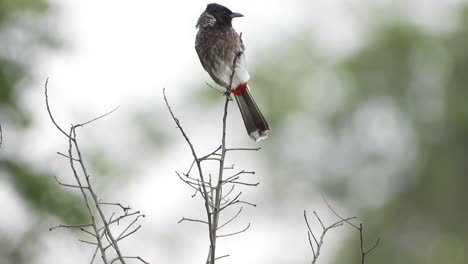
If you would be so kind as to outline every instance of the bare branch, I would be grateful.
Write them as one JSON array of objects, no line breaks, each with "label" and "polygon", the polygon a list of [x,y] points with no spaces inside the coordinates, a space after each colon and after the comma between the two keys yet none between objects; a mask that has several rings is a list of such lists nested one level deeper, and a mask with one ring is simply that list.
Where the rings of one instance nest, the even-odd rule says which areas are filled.
[{"label": "bare branch", "polygon": [[323,229],[326,229],[323,223],[317,213],[315,211],[313,212],[316,217],[320,223]]},{"label": "bare branch", "polygon": [[[343,217],[335,211],[325,198],[322,198],[331,212],[341,220],[338,221],[328,227],[325,228],[323,224],[318,216],[314,211],[314,213],[322,226],[323,230],[322,237],[329,229],[337,227],[342,225],[345,223],[355,229],[359,232],[360,243],[361,259],[361,264],[364,264],[365,262],[366,255],[376,249],[380,241],[379,236],[373,246],[366,250],[364,247],[364,237],[363,233],[364,231],[363,224],[359,222],[359,226],[350,221],[357,218],[355,217],[349,217],[345,218]],[[317,254],[314,253],[314,259],[312,263],[315,263],[315,261],[318,256],[320,248],[323,243],[323,239],[319,243],[320,245],[317,250]],[[311,232],[309,224],[307,224],[309,228],[309,232]],[[307,217],[305,221],[307,222]]]},{"label": "bare branch", "polygon": [[[138,256],[123,256],[124,259],[136,259],[145,264],[149,264],[151,263],[147,262],[140,257]],[[110,262],[111,264],[120,259],[118,258],[119,257],[115,258]]]},{"label": "bare branch", "polygon": [[[315,211],[313,212],[316,217],[322,228],[322,232],[319,239],[315,236],[310,226],[307,215],[306,211],[304,209],[304,218],[308,229],[307,233],[308,235],[309,244],[311,248],[313,255],[313,257],[312,264],[316,263],[317,260],[320,254],[322,246],[323,246],[325,237],[328,231],[332,229],[342,225],[344,221],[345,222],[355,218],[356,217],[343,218],[336,222],[331,224],[332,225],[326,226],[323,223],[323,222],[319,216]],[[315,247],[311,239],[311,237],[313,238],[315,242]]]},{"label": "bare branch", "polygon": [[91,224],[72,225],[61,225],[63,224],[53,227],[49,228],[49,231],[52,231],[59,228],[79,228],[90,227],[93,225]]},{"label": "bare branch", "polygon": [[231,222],[239,216],[239,215],[242,211],[243,207],[240,207],[239,211],[230,219],[228,221],[221,225],[217,228],[218,230],[225,226]]},{"label": "bare branch", "polygon": [[218,239],[220,237],[224,237],[236,235],[242,233],[246,231],[250,228],[250,223],[248,223],[247,227],[246,227],[243,229],[237,232],[227,234],[221,235],[217,235]]},{"label": "bare branch", "polygon": [[215,260],[219,260],[219,259],[228,257],[231,255],[227,254],[225,255],[223,255],[215,258]]},{"label": "bare branch", "polygon": [[236,202],[239,203],[245,204],[250,206],[254,207],[258,206],[256,204],[245,201],[240,200]]},{"label": "bare branch", "polygon": [[187,177],[190,173],[196,161],[196,159],[193,159],[195,160],[191,163],[191,167],[190,165],[188,172],[187,170],[187,174],[186,172],[185,174]]},{"label": "bare branch", "polygon": [[[60,152],[57,152],[57,154],[64,157],[68,159],[69,159],[71,158],[67,155]],[[79,160],[72,158],[72,160],[79,162]]]},{"label": "bare branch", "polygon": [[256,147],[258,148],[229,148],[225,150],[227,151],[257,151],[261,150],[261,147]]},{"label": "bare branch", "polygon": [[366,251],[362,253],[365,255],[369,253],[375,249],[378,245],[380,241],[380,237],[378,237],[376,241],[372,247]]},{"label": "bare branch", "polygon": [[70,184],[67,184],[60,182],[56,176],[53,176],[57,183],[62,186],[73,188],[79,188],[86,189],[89,187],[85,186],[82,186]]},{"label": "bare branch", "polygon": [[[92,227],[95,234],[99,234],[96,220],[92,209],[91,208],[90,201],[88,200],[88,196],[82,183],[77,171],[75,167],[73,155],[73,142],[76,142],[76,134],[74,134],[74,127],[72,126],[69,133],[68,138],[69,145],[68,152],[70,166],[77,183],[82,188],[79,188],[82,194],[86,207],[91,218]],[[95,243],[99,248],[101,252],[101,256],[104,262],[104,263],[108,263],[103,244],[101,240],[98,235],[96,237],[97,243]],[[91,191],[89,184],[86,190]],[[81,156],[79,158],[80,162],[82,162]],[[76,151],[79,152],[79,150]]]},{"label": "bare branch", "polygon": [[367,250],[364,249],[364,245],[363,231],[364,231],[362,223],[360,223],[359,228],[360,240],[361,258],[361,264],[364,264],[366,255],[375,249],[378,245],[380,241],[380,240],[379,236],[376,241],[372,247]]},{"label": "bare branch", "polygon": [[114,203],[102,202],[98,202],[102,205],[112,205],[120,207],[124,212],[126,212],[132,208],[128,206],[124,207],[126,206],[124,206],[120,203]]},{"label": "bare branch", "polygon": [[[80,189],[91,223],[80,225],[60,225],[49,229],[53,230],[60,227],[67,228],[79,228],[79,230],[93,237],[97,241],[78,240],[84,243],[97,246],[91,260],[92,264],[99,250],[102,259],[105,264],[110,264],[106,255],[106,251],[110,246],[114,249],[117,256],[116,258],[121,264],[125,264],[125,259],[120,250],[117,242],[133,234],[142,227],[140,226],[129,232],[128,231],[138,219],[140,217],[145,217],[138,212],[129,213],[130,207],[126,207],[119,203],[108,203],[100,202],[98,196],[94,190],[90,180],[90,176],[87,171],[78,142],[77,137],[76,128],[84,126],[107,116],[117,110],[118,106],[112,110],[102,115],[80,124],[75,125],[71,125],[69,133],[66,133],[55,120],[50,107],[48,97],[48,78],[45,83],[45,98],[47,110],[50,118],[55,127],[68,139],[68,154],[57,152],[59,155],[68,159],[71,170],[77,184],[68,184],[60,182],[57,177],[54,177],[58,184],[65,187],[75,188]],[[137,215],[133,222],[130,223],[119,236],[115,239],[110,227],[113,223],[117,223],[121,220],[132,215]],[[118,206],[123,210],[124,214],[113,220],[114,212],[111,216],[108,221],[100,205],[107,205]],[[86,227],[92,227],[89,229]],[[107,242],[103,239],[107,239]]]},{"label": "bare branch", "polygon": [[145,217],[145,215],[137,215],[133,221],[124,229],[118,237],[117,240],[120,240],[132,233],[136,232],[136,230],[138,230],[141,226],[141,225],[135,230],[131,232],[124,236],[125,233],[137,222],[140,217]]},{"label": "bare branch", "polygon": [[223,181],[223,185],[225,183],[237,184],[249,186],[258,186],[259,184],[259,182],[255,183],[249,183],[238,181],[230,180],[232,181],[224,182]]},{"label": "bare branch", "polygon": [[[113,224],[117,223],[117,224],[124,219],[135,215],[139,215],[140,213],[140,211],[136,211],[131,213],[127,212],[125,214],[118,217],[109,221],[108,222],[108,226],[111,226]],[[106,228],[104,226],[100,228],[99,227],[99,232],[100,231]],[[141,216],[144,217],[144,215]]]},{"label": "bare branch", "polygon": [[210,153],[204,156],[199,159],[201,161],[214,155],[222,148],[222,145],[219,146],[219,147]]},{"label": "bare branch", "polygon": [[239,176],[243,174],[252,174],[252,175],[256,173],[253,171],[247,171],[243,170],[229,177],[224,181],[227,182],[236,177],[237,177],[236,179],[238,179],[238,177],[236,176]]},{"label": "bare branch", "polygon": [[3,133],[1,123],[0,125],[0,148],[1,148],[3,141]]},{"label": "bare branch", "polygon": [[223,195],[222,200],[226,200],[226,196],[227,198],[232,192],[235,188],[235,185],[232,185],[231,189],[225,194]]},{"label": "bare branch", "polygon": [[64,136],[69,137],[69,136],[58,124],[55,120],[50,109],[48,98],[48,84],[49,78],[46,78],[45,87],[45,97],[47,110],[50,118],[53,123],[56,127]]},{"label": "bare branch", "polygon": [[131,235],[137,232],[141,227],[141,225],[139,225],[139,226],[130,232],[122,236],[120,236],[117,238],[117,242],[118,241],[122,240]]},{"label": "bare branch", "polygon": [[235,164],[230,165],[232,166],[224,167],[225,170],[231,169],[234,169]]},{"label": "bare branch", "polygon": [[316,239],[312,232],[309,231],[307,232],[308,236],[309,244],[312,250],[313,254],[313,256],[316,256],[316,253],[311,239],[311,235],[312,235],[317,244],[318,244]]},{"label": "bare branch", "polygon": [[[103,223],[106,230],[106,236],[108,236],[122,264],[125,264],[125,260],[122,257],[122,255],[116,240],[115,240],[107,222],[106,218],[99,204],[98,198],[91,184],[89,175],[85,166],[79,146],[76,139],[76,133],[75,126],[72,126],[70,133],[70,138],[73,138],[73,140],[68,140],[71,147],[72,141],[77,154],[82,173],[85,175],[85,181],[86,179],[88,189],[91,194],[92,199],[99,215]],[[94,121],[107,115],[106,114],[94,119],[89,121],[84,124],[87,124]],[[70,165],[74,168],[74,164],[73,160],[70,160]],[[71,148],[70,147],[69,156],[72,157]],[[96,226],[95,233],[98,234],[98,230]],[[90,214],[92,214],[90,207],[89,209]],[[104,247],[101,252],[104,254]],[[93,215],[91,219],[94,219]],[[98,244],[100,241],[98,238]],[[112,113],[111,111],[107,114]]]},{"label": "bare branch", "polygon": [[224,94],[224,91],[223,91],[219,89],[218,89],[207,82],[204,83],[209,87],[213,89],[221,94]]},{"label": "bare branch", "polygon": [[206,224],[208,224],[208,222],[206,221],[196,219],[192,219],[183,217],[182,218],[179,222],[178,220],[178,224],[179,224],[184,221],[196,222]]},{"label": "bare branch", "polygon": [[88,124],[103,118],[111,114],[117,110],[120,106],[119,105],[117,106],[113,109],[104,114],[102,114],[102,115],[85,122],[80,124],[78,124],[74,127],[82,127]]},{"label": "bare branch", "polygon": [[[306,224],[308,228],[309,235],[309,239],[310,241],[310,236],[311,234],[314,239],[317,246],[319,245],[319,244],[313,233],[309,223],[308,220],[306,213],[306,210],[304,210],[304,217]],[[314,249],[311,242],[310,242],[312,249],[313,251]],[[315,257],[315,252],[314,255]]]},{"label": "bare branch", "polygon": [[94,237],[95,238],[97,238],[97,235],[83,228],[80,228],[81,232],[82,230],[83,232],[88,234]]},{"label": "bare branch", "polygon": [[[351,226],[357,229],[358,230],[360,230],[360,228],[348,220],[345,219],[334,210],[330,205],[327,200],[322,197],[328,208],[339,218]],[[355,216],[353,219],[356,218]]]},{"label": "bare branch", "polygon": [[[167,108],[171,115],[179,130],[182,134],[184,138],[189,146],[198,169],[200,179],[202,184],[200,184],[201,194],[204,198],[205,202],[205,209],[207,216],[209,228],[211,231],[213,222],[212,224],[211,213],[212,215],[210,204],[208,197],[208,193],[204,184],[205,182],[200,160],[199,160],[194,147],[192,143],[182,127],[179,121],[175,116],[171,108],[165,93],[165,89],[163,89],[163,95]],[[214,245],[216,237],[210,235],[210,245]],[[212,263],[214,264],[214,259]]]},{"label": "bare branch", "polygon": [[[191,164],[186,174],[176,173],[181,180],[195,190],[194,197],[199,193],[204,201],[206,213],[207,221],[187,218],[184,217],[178,222],[189,221],[207,224],[210,242],[210,246],[208,251],[207,264],[214,264],[217,259],[222,257],[216,257],[216,241],[218,237],[223,237],[235,235],[244,232],[250,227],[250,223],[245,229],[231,234],[217,235],[217,231],[231,222],[238,217],[242,210],[242,206],[235,215],[223,224],[220,225],[220,215],[223,210],[235,204],[244,203],[248,205],[255,206],[255,204],[239,200],[241,193],[236,194],[233,198],[229,197],[232,193],[236,185],[256,186],[260,183],[248,183],[239,180],[241,174],[254,174],[254,172],[242,171],[225,179],[225,170],[234,169],[234,165],[230,166],[225,165],[227,151],[257,151],[261,148],[228,148],[226,144],[228,106],[231,100],[231,92],[238,58],[243,54],[240,52],[233,57],[232,71],[230,77],[229,84],[224,92],[225,100],[223,111],[221,137],[221,144],[213,151],[201,157],[197,156],[193,145],[179,121],[175,116],[168,102],[164,88],[163,91],[164,99],[167,107],[173,119],[185,140],[189,146],[194,160]],[[214,161],[219,162],[218,172],[217,175],[208,174],[208,177],[203,173],[201,164],[205,161]],[[198,179],[189,176],[195,164],[198,170]],[[229,188],[229,184],[231,186],[229,191],[224,193],[223,187]]]},{"label": "bare branch", "polygon": [[94,242],[92,242],[84,240],[79,239],[80,242],[88,244],[95,245],[96,245],[97,247],[98,243]]}]

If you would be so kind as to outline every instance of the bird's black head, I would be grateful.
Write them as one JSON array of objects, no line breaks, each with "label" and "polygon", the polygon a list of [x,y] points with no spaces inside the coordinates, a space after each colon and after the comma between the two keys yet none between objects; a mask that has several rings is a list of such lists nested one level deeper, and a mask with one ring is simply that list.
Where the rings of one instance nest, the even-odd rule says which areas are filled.
[{"label": "bird's black head", "polygon": [[207,5],[205,12],[213,16],[216,20],[216,22],[225,25],[231,25],[232,19],[236,17],[243,17],[243,15],[239,13],[233,12],[227,8],[221,5],[214,3],[212,3]]}]

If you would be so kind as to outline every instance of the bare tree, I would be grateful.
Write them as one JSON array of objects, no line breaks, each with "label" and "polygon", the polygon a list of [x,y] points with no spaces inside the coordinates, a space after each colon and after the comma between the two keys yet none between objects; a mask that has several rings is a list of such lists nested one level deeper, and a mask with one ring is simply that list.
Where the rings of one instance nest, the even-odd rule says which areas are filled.
[{"label": "bare tree", "polygon": [[362,222],[358,226],[351,221],[358,218],[354,216],[350,217],[343,217],[336,212],[324,198],[324,200],[329,209],[333,214],[339,218],[339,220],[327,226],[325,226],[323,222],[319,216],[315,211],[313,213],[320,224],[322,228],[322,232],[319,238],[313,233],[307,216],[307,213],[304,209],[304,217],[308,230],[307,232],[308,236],[309,244],[312,250],[313,258],[311,263],[315,264],[319,257],[321,249],[324,244],[324,240],[327,233],[330,230],[343,225],[343,224],[347,224],[355,229],[359,232],[360,242],[361,260],[361,264],[364,264],[365,262],[366,255],[375,249],[378,245],[380,241],[379,237],[373,245],[373,246],[368,249],[364,249],[364,241],[363,234],[364,230]]},{"label": "bare tree", "polygon": [[[226,156],[228,152],[235,151],[257,151],[261,148],[228,148],[226,144],[226,138],[227,134],[226,127],[228,111],[228,105],[232,100],[230,96],[231,90],[230,88],[224,93],[226,98],[224,105],[222,124],[221,144],[213,151],[203,156],[199,155],[186,132],[173,112],[165,93],[165,88],[163,91],[164,99],[168,109],[179,130],[187,143],[194,159],[186,173],[175,172],[182,181],[195,190],[194,197],[199,193],[204,203],[204,208],[206,215],[206,220],[189,218],[183,217],[179,222],[187,221],[207,224],[210,244],[206,263],[213,264],[218,259],[230,256],[228,254],[217,256],[216,252],[217,248],[217,238],[235,235],[244,232],[250,227],[250,223],[244,228],[236,232],[220,234],[219,231],[234,220],[241,214],[243,207],[239,206],[234,215],[227,220],[221,223],[220,218],[222,212],[235,205],[244,204],[255,207],[255,204],[240,199],[243,192],[236,192],[235,189],[237,185],[252,186],[256,186],[260,183],[251,183],[244,181],[241,177],[248,174],[254,174],[254,171],[241,170],[231,175],[226,175],[228,170],[233,170],[234,166],[229,167],[225,165]],[[211,174],[207,175],[203,169],[203,163],[207,161],[215,161],[219,162],[218,173],[214,179]],[[232,87],[232,82],[235,71],[235,66],[239,55],[234,58],[230,80],[229,87]],[[195,165],[198,176],[196,177],[190,176]]]},{"label": "bare tree", "polygon": [[[77,229],[90,236],[89,240],[82,239],[78,240],[83,243],[95,246],[95,250],[90,262],[92,264],[99,252],[103,263],[107,264],[111,264],[117,261],[122,264],[126,264],[126,259],[136,259],[143,263],[149,263],[138,256],[130,256],[123,254],[119,246],[119,242],[138,231],[142,226],[136,224],[139,219],[145,216],[138,211],[132,211],[130,207],[117,203],[102,202],[93,186],[90,175],[86,167],[83,156],[78,143],[77,136],[77,128],[83,127],[108,115],[114,112],[118,107],[107,113],[83,123],[72,125],[67,133],[55,120],[51,111],[48,98],[48,78],[45,83],[45,98],[47,110],[50,118],[52,122],[56,127],[68,140],[68,154],[58,152],[59,155],[68,159],[76,183],[63,183],[59,181],[57,177],[54,177],[58,184],[67,188],[79,189],[80,191],[90,219],[88,223],[73,225],[60,225],[50,228],[51,231],[58,228]],[[111,206],[119,209],[120,213],[114,212],[109,216],[106,216],[102,206]],[[127,224],[122,231],[118,233],[114,231],[112,227],[127,222]]]}]

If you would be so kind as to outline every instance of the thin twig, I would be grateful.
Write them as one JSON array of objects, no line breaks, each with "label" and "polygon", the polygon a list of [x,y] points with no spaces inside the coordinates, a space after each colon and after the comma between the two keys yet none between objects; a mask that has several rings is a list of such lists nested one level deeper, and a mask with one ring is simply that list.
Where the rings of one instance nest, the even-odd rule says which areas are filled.
[{"label": "thin twig", "polygon": [[[223,197],[222,192],[222,188],[224,167],[225,157],[227,152],[226,141],[226,129],[227,121],[228,107],[230,99],[230,95],[232,88],[233,77],[234,77],[238,58],[241,56],[241,53],[235,55],[234,57],[232,67],[232,71],[229,84],[227,88],[226,97],[224,108],[222,123],[221,153],[219,168],[218,177],[218,181],[217,185],[215,189],[215,207],[213,213],[213,225],[210,231],[210,236],[212,240],[216,242],[218,222],[219,222],[219,215],[223,208],[219,208]],[[216,248],[216,243],[212,243],[210,250],[210,254],[211,264],[215,264],[216,254],[215,255]]]},{"label": "thin twig", "polygon": [[[122,254],[116,241],[113,236],[101,207],[100,207],[98,198],[91,184],[89,174],[87,173],[87,169],[84,164],[81,152],[78,144],[76,138],[76,131],[74,126],[71,130],[72,135],[74,140],[73,141],[74,147],[80,161],[79,164],[87,182],[88,189],[94,202],[95,207],[103,223],[106,230],[106,234],[110,239],[120,260],[122,264],[125,264],[125,260],[122,258]],[[97,118],[91,120],[79,126],[82,126],[99,119],[115,111],[115,109],[108,113]],[[71,151],[69,154],[71,158],[72,156]],[[69,162],[73,165],[73,160]],[[70,144],[72,142],[70,139]]]},{"label": "thin twig", "polygon": [[3,133],[1,123],[0,125],[0,148],[1,148],[3,141]]},{"label": "thin twig", "polygon": [[[78,241],[82,242],[83,243],[94,245],[98,245],[98,243],[94,242],[87,241],[85,240],[79,239]],[[106,261],[105,263],[107,263]]]},{"label": "thin twig", "polygon": [[188,218],[182,217],[182,219],[178,221],[178,225],[179,224],[184,221],[195,222],[206,224],[208,224],[208,222],[206,221],[195,219]]},{"label": "thin twig", "polygon": [[[64,157],[68,159],[69,159],[71,158],[67,155],[60,152],[57,152],[57,154]],[[79,161],[79,160],[72,158],[72,160],[80,162]]]},{"label": "thin twig", "polygon": [[104,202],[100,202],[101,205],[112,205],[120,207],[124,212],[126,212],[132,208],[128,206],[124,207],[126,206],[124,206],[120,203],[112,203]]},{"label": "thin twig", "polygon": [[[68,153],[70,166],[73,172],[73,174],[78,184],[81,188],[80,189],[81,192],[86,205],[86,207],[90,216],[93,230],[94,230],[95,234],[99,234],[96,220],[92,209],[89,201],[87,193],[86,193],[80,178],[79,178],[77,170],[75,168],[73,154],[73,141],[76,141],[76,139],[73,135],[74,128],[73,125],[68,136],[69,146]],[[108,263],[105,251],[101,240],[98,235],[96,238],[97,242],[96,244],[99,248],[101,252],[101,256],[104,262],[104,263]],[[90,190],[89,186],[87,186],[87,190]],[[79,159],[81,163],[81,156]]]},{"label": "thin twig", "polygon": [[94,237],[95,238],[97,238],[97,235],[83,228],[80,228],[80,232],[81,231],[90,235]]},{"label": "thin twig", "polygon": [[87,189],[87,186],[82,186],[70,184],[67,184],[60,182],[56,176],[53,176],[57,183],[62,186],[73,188],[82,188]]},{"label": "thin twig", "polygon": [[[163,89],[163,96],[167,107],[175,123],[176,123],[177,127],[182,134],[184,138],[189,146],[192,153],[192,155],[196,163],[199,174],[200,179],[202,184],[200,184],[202,192],[201,193],[205,198],[205,208],[208,220],[209,231],[212,227],[211,212],[212,214],[211,210],[208,197],[208,192],[206,189],[204,177],[201,165],[197,155],[194,147],[181,125],[179,121],[174,114],[171,108],[165,93],[165,89]],[[210,240],[210,245],[213,245],[215,242],[215,237],[209,236]],[[214,264],[214,260],[213,263]]]},{"label": "thin twig", "polygon": [[[241,174],[255,174],[252,172],[242,171],[225,179],[224,170],[234,169],[234,165],[230,166],[225,166],[226,155],[228,151],[246,151],[250,150],[257,151],[261,148],[227,148],[226,142],[228,106],[231,99],[231,92],[236,69],[237,61],[242,54],[240,51],[233,59],[232,70],[228,85],[223,93],[226,97],[223,109],[221,144],[213,151],[199,158],[190,139],[173,112],[163,89],[163,94],[165,102],[171,116],[182,135],[189,146],[194,159],[186,173],[176,173],[180,180],[181,180],[195,190],[193,197],[199,193],[204,201],[207,219],[207,221],[187,218],[183,217],[179,222],[188,221],[202,223],[208,225],[210,244],[206,264],[214,264],[216,260],[226,256],[216,257],[216,242],[218,237],[232,236],[246,231],[250,227],[250,223],[245,229],[231,234],[217,235],[217,231],[237,218],[242,211],[242,207],[235,215],[220,226],[220,215],[223,210],[235,204],[245,203],[246,205],[257,206],[255,204],[239,200],[241,193],[239,193],[233,198],[228,197],[233,191],[235,186],[240,184],[250,186],[255,186],[259,183],[246,183],[239,180]],[[218,174],[213,177],[211,173],[207,176],[203,173],[201,164],[205,161],[214,161],[219,162]],[[196,165],[198,172],[199,179],[188,176]],[[230,190],[226,193],[224,193],[223,187],[231,185]]]},{"label": "thin twig", "polygon": [[253,171],[247,171],[243,170],[229,177],[225,180],[226,182],[232,180],[234,178],[243,174],[255,174],[255,172]]},{"label": "thin twig", "polygon": [[231,255],[228,254],[226,254],[215,258],[215,260],[219,260],[219,259],[228,257]]},{"label": "thin twig", "polygon": [[90,120],[80,124],[77,124],[76,127],[81,127],[98,120],[107,116],[111,114],[117,110],[120,106],[119,104],[118,106],[117,106],[113,109],[95,118],[93,118]]},{"label": "thin twig", "polygon": [[[125,233],[137,222],[140,217],[145,217],[145,215],[139,215],[137,216],[136,216],[134,220],[124,229],[118,237],[117,240],[121,240],[123,238]],[[136,230],[135,230],[131,232],[132,233],[136,232]],[[138,230],[141,226],[141,225],[136,229]],[[129,233],[126,235],[124,236],[128,236],[128,234],[131,234]]]},{"label": "thin twig", "polygon": [[[125,214],[118,217],[114,219],[109,220],[108,222],[108,226],[110,226],[116,223],[118,224],[121,221],[125,218],[127,218],[135,215],[139,215],[141,213],[138,211],[130,213],[126,212]],[[100,231],[105,229],[104,225],[103,227],[99,228],[99,232]],[[144,216],[143,214],[142,216]]]},{"label": "thin twig", "polygon": [[224,91],[223,91],[219,89],[218,89],[207,82],[204,83],[209,87],[213,89],[221,94],[224,94]]},{"label": "thin twig", "polygon": [[194,160],[191,164],[191,166],[190,166],[188,171],[186,171],[188,172],[184,174],[186,175],[187,177],[190,173],[196,161],[195,158]]},{"label": "thin twig", "polygon": [[256,147],[258,148],[229,148],[225,150],[227,151],[257,151],[261,150],[261,147]]},{"label": "thin twig", "polygon": [[250,228],[250,223],[248,223],[248,225],[243,229],[237,232],[227,234],[221,235],[217,235],[218,239],[220,237],[224,237],[236,235],[242,233],[246,231]]},{"label": "thin twig", "polygon": [[69,137],[69,136],[58,124],[55,120],[50,109],[48,98],[48,84],[49,78],[46,78],[45,87],[45,97],[47,110],[50,118],[53,123],[56,127],[64,136]]},{"label": "thin twig", "polygon": [[221,144],[219,147],[210,153],[200,158],[199,160],[203,160],[216,154],[216,152],[217,152],[222,148]]},{"label": "thin twig", "polygon": [[[130,207],[126,207],[119,203],[106,203],[100,202],[97,195],[92,186],[88,172],[78,143],[76,129],[82,127],[109,115],[118,109],[118,106],[112,110],[102,115],[80,124],[70,126],[69,133],[65,132],[55,120],[50,107],[48,95],[48,79],[46,79],[45,86],[45,98],[47,111],[52,122],[55,126],[68,140],[68,154],[57,152],[61,156],[65,157],[69,160],[69,164],[76,182],[76,184],[66,184],[59,181],[57,177],[54,177],[58,184],[67,187],[77,188],[80,189],[91,223],[82,225],[60,225],[49,229],[53,230],[60,227],[69,228],[78,228],[83,232],[88,234],[95,238],[95,242],[83,240],[78,241],[97,246],[90,263],[93,263],[98,251],[100,251],[102,260],[105,264],[109,264],[106,251],[110,246],[115,250],[116,258],[121,264],[125,264],[125,259],[129,257],[123,257],[117,242],[125,238],[139,230],[141,225],[129,232],[127,232],[140,216],[144,218],[144,215],[140,215],[139,212],[129,213]],[[111,231],[110,226],[123,218],[138,214],[135,220],[129,224],[127,228],[115,239]],[[125,214],[113,219],[114,214],[107,220],[100,205],[107,205],[120,206]],[[87,229],[87,227],[91,227],[91,231]],[[107,239],[107,243],[102,239]],[[97,215],[94,214],[97,210]],[[85,182],[81,178],[83,177]]]},{"label": "thin twig", "polygon": [[[364,236],[363,232],[364,232],[363,224],[359,222],[359,226],[351,222],[350,220],[356,219],[356,217],[351,217],[345,218],[338,214],[323,196],[322,198],[331,212],[341,220],[337,222],[336,222],[333,227],[335,227],[344,223],[348,224],[350,226],[355,229],[359,232],[360,243],[361,259],[361,264],[365,264],[365,259],[367,255],[375,249],[376,249],[380,242],[380,237],[377,237],[377,239],[375,243],[370,248],[366,250],[364,246]],[[317,213],[316,215],[319,220]]]},{"label": "thin twig", "polygon": [[230,219],[223,224],[218,227],[218,230],[225,226],[231,222],[239,216],[239,215],[242,211],[243,207],[240,207],[239,211]]},{"label": "thin twig", "polygon": [[[127,259],[136,259],[145,264],[149,264],[151,263],[147,262],[140,257],[138,256],[125,256],[122,258]],[[120,259],[117,256],[116,258],[112,259],[111,263],[110,261],[111,264]]]},{"label": "thin twig", "polygon": [[53,231],[54,229],[63,228],[81,228],[88,227],[92,226],[92,224],[88,224],[74,225],[61,225],[63,224],[53,227],[49,228],[49,231]]},{"label": "thin twig", "polygon": [[[317,239],[312,230],[309,223],[306,210],[304,210],[304,217],[308,230],[308,238],[309,242],[313,255],[313,257],[312,264],[316,263],[317,260],[320,254],[322,246],[323,246],[325,237],[328,231],[332,229],[342,225],[345,221],[352,219],[356,218],[355,217],[351,217],[344,219],[344,218],[328,226],[325,226],[322,221],[318,214],[315,211],[313,212],[316,217],[322,228],[322,232],[319,239]],[[313,238],[315,242],[315,247],[312,242],[311,237]]]},{"label": "thin twig", "polygon": [[222,200],[226,200],[226,199],[233,191],[234,190],[236,185],[231,185],[231,189],[225,194],[223,195]]}]

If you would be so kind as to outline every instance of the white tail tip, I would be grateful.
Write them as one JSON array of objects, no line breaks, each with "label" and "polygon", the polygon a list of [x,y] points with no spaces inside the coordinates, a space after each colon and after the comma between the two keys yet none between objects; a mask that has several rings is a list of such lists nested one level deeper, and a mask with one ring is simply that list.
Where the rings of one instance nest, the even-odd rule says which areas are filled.
[{"label": "white tail tip", "polygon": [[268,134],[269,130],[263,131],[257,130],[249,134],[251,139],[255,141],[256,142],[266,139],[268,136]]}]

